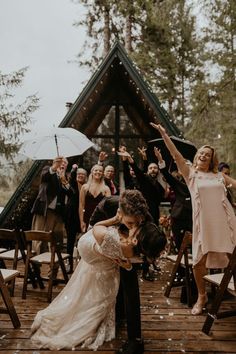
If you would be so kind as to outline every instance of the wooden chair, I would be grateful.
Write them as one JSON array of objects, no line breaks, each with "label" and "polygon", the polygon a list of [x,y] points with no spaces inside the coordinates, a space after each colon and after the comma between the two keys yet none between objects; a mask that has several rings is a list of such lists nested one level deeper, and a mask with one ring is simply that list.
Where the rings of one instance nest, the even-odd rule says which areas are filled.
[{"label": "wooden chair", "polygon": [[224,273],[208,275],[204,276],[204,279],[212,284],[216,285],[218,288],[215,295],[211,308],[208,312],[205,322],[202,328],[202,330],[205,334],[209,334],[211,328],[215,319],[225,318],[236,315],[236,309],[234,310],[219,312],[219,309],[224,295],[226,290],[233,295],[236,296],[236,246],[229,260],[229,263],[227,267],[224,272]]},{"label": "wooden chair", "polygon": [[[68,281],[68,276],[66,272],[64,260],[69,259],[69,254],[61,253],[60,248],[60,243],[58,243],[51,231],[47,232],[43,231],[30,230],[28,231],[24,231],[25,238],[27,245],[27,255],[26,259],[24,283],[23,287],[22,298],[25,299],[26,297],[27,287],[28,271],[31,263],[37,267],[33,269],[38,270],[37,279],[43,279],[40,275],[40,266],[44,264],[48,265],[50,270],[49,274],[48,285],[48,291],[47,298],[50,303],[52,299],[52,289],[54,284],[56,280],[57,272],[59,266],[61,267],[65,283],[69,282]],[[32,256],[32,241],[39,241],[49,243],[51,252],[45,252],[36,256]]]},{"label": "wooden chair", "polygon": [[[11,263],[10,268],[14,270],[18,269],[17,268],[18,261],[22,259],[21,244],[21,240],[20,231],[13,230],[9,229],[0,229],[0,242],[8,247],[9,248],[0,253],[0,257],[1,267],[5,269],[7,268],[6,262]],[[13,297],[14,291],[15,278],[13,277],[12,279],[10,291]]]},{"label": "wooden chair", "polygon": [[5,269],[0,269],[0,289],[3,300],[5,304],[6,308],[0,308],[0,313],[5,313],[9,314],[10,317],[14,328],[19,328],[21,325],[17,314],[13,303],[7,286],[7,283],[12,282],[12,280],[16,278],[19,274],[19,271],[15,270]]},{"label": "wooden chair", "polygon": [[7,246],[8,248],[2,248],[2,252],[0,254],[0,260],[2,261],[3,267],[4,268],[6,268],[5,261],[11,261],[12,263],[12,267],[13,269],[17,269],[17,264],[18,260],[22,259],[22,257],[19,251],[20,247],[19,246],[19,242],[20,234],[18,231],[9,229],[0,229],[0,244],[4,244],[5,247]]},{"label": "wooden chair", "polygon": [[[173,287],[181,286],[185,285],[186,287],[187,299],[187,303],[189,307],[191,307],[193,302],[192,299],[191,281],[192,277],[192,257],[189,251],[191,247],[192,243],[192,234],[189,232],[185,232],[181,246],[178,255],[167,255],[169,256],[165,257],[175,263],[174,264],[171,274],[170,279],[167,284],[164,295],[168,298]],[[175,281],[178,271],[180,267],[184,267],[185,275],[183,283],[181,285],[180,283]]]},{"label": "wooden chair", "polygon": [[[26,261],[26,244],[24,234],[21,229],[19,231],[8,229],[0,229],[0,242],[7,244],[9,249],[0,249],[0,259],[1,267],[6,268],[6,263],[12,263],[11,268],[17,269],[18,261],[22,260],[25,265]],[[37,278],[34,270],[30,266],[28,274],[28,282],[32,283],[33,288],[37,288],[38,284],[42,288],[44,287]],[[14,279],[11,290],[11,295],[14,295]],[[24,274],[19,274],[19,276],[24,278]]]}]

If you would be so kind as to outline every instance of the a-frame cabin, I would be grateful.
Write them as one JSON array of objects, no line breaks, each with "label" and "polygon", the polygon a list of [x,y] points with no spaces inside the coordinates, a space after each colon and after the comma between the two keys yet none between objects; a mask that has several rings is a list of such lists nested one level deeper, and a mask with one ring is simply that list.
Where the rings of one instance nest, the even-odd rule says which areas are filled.
[{"label": "a-frame cabin", "polygon": [[[125,144],[128,150],[135,154],[138,146],[143,146],[150,140],[159,136],[149,123],[153,121],[161,123],[170,135],[181,137],[181,133],[172,121],[149,86],[143,79],[139,71],[118,41],[111,50],[87,84],[77,99],[71,106],[61,123],[59,127],[72,127],[80,131],[96,143],[97,149],[90,148],[82,157],[74,157],[69,159],[69,165],[79,161],[87,170],[97,161],[99,149],[104,150],[109,154],[108,162],[115,166],[117,173],[119,170],[119,158],[116,152],[121,144]],[[40,178],[40,172],[46,161],[35,161],[33,165],[12,196],[0,215],[0,227],[27,229],[31,227],[31,206],[37,194]]]}]

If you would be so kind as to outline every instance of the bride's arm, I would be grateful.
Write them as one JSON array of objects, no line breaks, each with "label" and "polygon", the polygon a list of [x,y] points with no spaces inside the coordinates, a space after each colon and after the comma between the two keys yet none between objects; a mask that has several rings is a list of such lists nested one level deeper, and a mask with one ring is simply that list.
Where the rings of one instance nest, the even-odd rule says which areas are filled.
[{"label": "bride's arm", "polygon": [[[120,248],[119,246],[114,248],[114,246],[112,251],[113,253],[115,248],[117,249],[116,254],[112,254],[107,255],[102,253],[100,254],[110,259],[115,263],[119,265],[119,266],[128,270],[130,270],[132,267],[130,260],[128,258],[133,256],[133,253],[131,249],[132,245],[128,248],[127,246],[123,248],[121,244]],[[103,245],[102,244],[107,233],[107,227],[102,225],[98,225],[96,224],[93,228],[93,233],[94,237],[99,245]],[[121,250],[122,248],[122,253],[118,251]]]}]

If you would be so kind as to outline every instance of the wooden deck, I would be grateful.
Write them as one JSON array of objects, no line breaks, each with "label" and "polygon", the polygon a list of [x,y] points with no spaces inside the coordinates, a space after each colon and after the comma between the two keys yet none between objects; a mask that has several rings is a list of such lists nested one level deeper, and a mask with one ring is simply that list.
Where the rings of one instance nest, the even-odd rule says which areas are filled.
[{"label": "wooden deck", "polygon": [[[212,328],[211,336],[204,335],[201,330],[206,315],[192,316],[187,305],[180,303],[180,288],[173,288],[169,299],[163,296],[165,286],[170,275],[170,270],[172,266],[171,262],[164,259],[161,262],[161,271],[157,273],[155,281],[151,282],[140,280],[142,327],[143,337],[145,341],[145,353],[236,353],[236,317],[232,317],[227,319],[216,320]],[[34,290],[29,292],[26,300],[21,300],[22,283],[22,279],[17,279],[15,294],[13,300],[21,322],[21,329],[13,329],[12,324],[8,315],[0,315],[0,353],[8,354],[27,353],[36,354],[41,353],[48,354],[54,351],[41,350],[35,349],[32,345],[30,339],[30,327],[37,311],[47,306],[45,290]],[[117,339],[102,346],[96,353],[101,354],[112,354],[119,348],[126,337],[125,325],[118,329],[117,335]],[[229,298],[224,301],[223,308],[228,309],[236,306],[236,298]],[[92,351],[77,348],[72,352],[81,354],[94,353]],[[62,284],[54,289],[54,296],[61,290]],[[68,350],[63,350],[59,353],[68,353]]]}]

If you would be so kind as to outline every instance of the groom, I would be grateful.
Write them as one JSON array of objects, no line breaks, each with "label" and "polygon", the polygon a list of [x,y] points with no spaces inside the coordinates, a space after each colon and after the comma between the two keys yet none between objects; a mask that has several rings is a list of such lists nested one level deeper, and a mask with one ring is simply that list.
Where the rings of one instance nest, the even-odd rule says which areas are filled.
[{"label": "groom", "polygon": [[[119,293],[123,292],[124,306],[126,315],[128,339],[122,348],[115,353],[118,354],[143,354],[144,350],[144,343],[141,336],[141,325],[140,302],[140,298],[137,272],[134,266],[132,269],[128,271],[123,268],[120,268],[120,288]],[[148,216],[142,226],[143,230],[139,233],[144,235],[141,240],[138,241],[141,252],[151,258],[153,255],[153,249],[155,249],[155,257],[165,248],[166,239],[157,227],[153,224],[151,216]],[[90,221],[91,227],[99,221],[108,219],[116,215],[119,204],[119,196],[112,196],[103,199],[95,209]],[[119,299],[118,304],[119,306]]]}]

